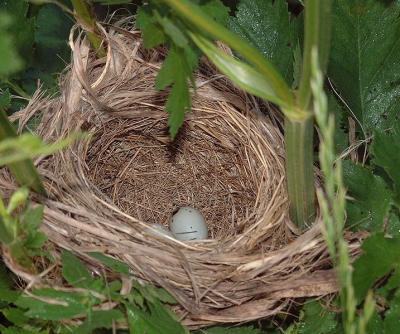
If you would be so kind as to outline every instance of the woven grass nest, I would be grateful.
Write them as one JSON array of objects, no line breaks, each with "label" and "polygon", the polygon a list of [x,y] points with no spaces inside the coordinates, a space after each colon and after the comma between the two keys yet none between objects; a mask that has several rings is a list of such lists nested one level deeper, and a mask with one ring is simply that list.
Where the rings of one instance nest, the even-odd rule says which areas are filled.
[{"label": "woven grass nest", "polygon": [[[134,276],[162,287],[169,291],[180,304],[174,310],[187,326],[198,327],[214,323],[248,321],[286,312],[294,301],[310,296],[322,296],[336,292],[337,287],[318,221],[302,235],[289,220],[284,167],[284,145],[279,122],[271,113],[261,112],[256,100],[235,88],[208,63],[204,61],[196,75],[197,88],[193,97],[193,106],[176,140],[171,141],[168,135],[167,115],[164,109],[167,94],[154,90],[154,82],[164,56],[164,50],[144,50],[139,31],[109,28],[105,34],[108,47],[108,57],[99,60],[90,52],[87,41],[80,36],[70,41],[73,54],[72,64],[62,77],[59,97],[48,99],[38,92],[27,107],[13,116],[22,128],[40,114],[41,119],[36,131],[47,141],[55,141],[79,129],[90,134],[56,155],[36,161],[48,192],[48,198],[44,200],[45,209],[43,229],[56,252],[61,249],[71,250],[92,266],[96,265],[84,254],[89,251],[99,251],[127,263]],[[182,242],[154,233],[153,223],[167,225],[176,208],[189,205],[198,208],[204,215],[209,228],[209,239],[195,242]],[[6,198],[16,187],[4,168],[0,174],[0,190]],[[63,284],[56,267],[40,277],[41,282],[59,286]]]}]

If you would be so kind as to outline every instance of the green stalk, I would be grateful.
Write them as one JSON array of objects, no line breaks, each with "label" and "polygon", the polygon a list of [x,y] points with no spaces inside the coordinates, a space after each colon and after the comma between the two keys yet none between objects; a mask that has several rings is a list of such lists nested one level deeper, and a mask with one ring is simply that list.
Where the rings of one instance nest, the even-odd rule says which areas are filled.
[{"label": "green stalk", "polygon": [[[30,188],[40,194],[45,195],[46,193],[42,183],[39,175],[33,163],[30,159],[26,159],[16,163],[12,163],[8,164],[8,167],[18,183],[22,186],[26,186]],[[4,110],[0,107],[0,141],[10,138],[17,137],[16,131],[11,124]]]},{"label": "green stalk", "polygon": [[96,19],[92,15],[90,10],[85,0],[71,0],[73,6],[75,11],[75,15],[78,22],[83,28],[86,32],[86,34],[92,46],[96,51],[98,56],[102,57],[106,56],[106,52],[102,46],[102,39],[97,33]]},{"label": "green stalk", "polygon": [[314,174],[313,171],[313,118],[311,114],[308,118],[304,119],[296,120],[285,119],[285,134],[286,156],[286,168],[288,188],[288,192],[290,203],[290,215],[293,221],[302,229],[306,228],[313,220],[315,216]]},{"label": "green stalk", "polygon": [[331,0],[305,0],[305,37],[302,73],[300,81],[297,103],[298,108],[310,114],[305,120],[298,120],[291,118],[286,118],[285,123],[286,167],[287,172],[288,192],[290,203],[290,214],[292,219],[302,230],[311,224],[315,217],[315,199],[313,165],[313,117],[309,110],[312,97],[311,83],[312,75],[312,54],[313,50],[317,50],[321,55],[319,63],[320,67],[325,71],[329,54],[330,38],[330,24]]},{"label": "green stalk", "polygon": [[298,101],[298,107],[304,110],[308,110],[312,95],[310,86],[311,80],[311,61],[313,48],[317,49],[319,56],[319,65],[323,73],[325,73],[330,47],[330,34],[331,26],[330,22],[331,18],[331,0],[305,0],[305,24],[304,29],[305,35],[303,59],[302,73],[299,86]]}]

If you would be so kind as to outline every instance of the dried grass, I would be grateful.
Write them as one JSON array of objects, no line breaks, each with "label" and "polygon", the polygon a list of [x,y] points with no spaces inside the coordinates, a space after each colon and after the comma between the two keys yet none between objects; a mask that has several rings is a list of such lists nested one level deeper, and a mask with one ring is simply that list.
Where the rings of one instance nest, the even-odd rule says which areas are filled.
[{"label": "dried grass", "polygon": [[[42,118],[36,131],[47,141],[53,141],[77,130],[86,130],[91,137],[81,140],[62,152],[35,162],[43,176],[49,197],[44,199],[45,209],[43,229],[56,251],[62,248],[74,251],[95,269],[95,265],[84,253],[88,251],[99,251],[126,262],[135,276],[163,287],[175,296],[180,305],[175,310],[188,326],[197,327],[213,323],[247,321],[267,317],[284,311],[297,298],[328,295],[337,291],[336,281],[320,230],[320,221],[301,236],[288,217],[288,203],[285,184],[283,139],[276,118],[260,113],[260,107],[254,99],[236,89],[205,61],[196,77],[197,87],[193,101],[193,112],[187,115],[184,127],[177,139],[171,142],[167,134],[167,116],[164,110],[166,94],[154,90],[154,82],[164,50],[144,51],[138,31],[110,30],[105,33],[108,46],[107,59],[95,59],[81,35],[69,42],[73,51],[73,63],[61,81],[61,96],[46,100],[39,91],[27,107],[13,117],[19,121],[21,129],[33,118],[40,114]],[[167,224],[172,212],[181,205],[191,205],[200,209],[205,215],[210,228],[210,240],[184,243],[154,234],[150,223]],[[0,190],[6,198],[16,186],[4,168],[0,173]],[[59,270],[56,266],[35,280],[61,286]],[[353,252],[357,251],[358,242],[355,238],[351,244]],[[33,284],[31,277],[18,272],[21,277]]]}]

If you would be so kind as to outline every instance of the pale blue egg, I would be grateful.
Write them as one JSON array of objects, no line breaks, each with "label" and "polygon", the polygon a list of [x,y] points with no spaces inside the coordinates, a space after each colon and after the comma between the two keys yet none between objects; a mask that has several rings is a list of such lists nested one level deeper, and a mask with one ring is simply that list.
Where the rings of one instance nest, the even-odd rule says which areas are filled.
[{"label": "pale blue egg", "polygon": [[183,241],[196,240],[200,240],[207,239],[208,235],[208,229],[204,218],[200,211],[194,208],[190,207],[181,207],[177,213],[173,215],[170,225],[170,229],[176,239]]}]

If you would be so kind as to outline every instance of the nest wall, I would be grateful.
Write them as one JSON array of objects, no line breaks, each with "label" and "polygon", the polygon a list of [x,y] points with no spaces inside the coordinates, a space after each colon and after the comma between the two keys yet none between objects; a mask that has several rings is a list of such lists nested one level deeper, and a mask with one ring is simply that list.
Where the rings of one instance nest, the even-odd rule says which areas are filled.
[{"label": "nest wall", "polygon": [[[167,94],[154,90],[154,82],[164,56],[163,50],[144,50],[138,31],[111,29],[105,33],[108,49],[107,58],[97,59],[90,53],[87,41],[80,36],[70,41],[74,60],[62,78],[60,96],[48,99],[39,90],[27,107],[13,116],[22,129],[34,119],[40,119],[36,132],[47,141],[55,141],[77,131],[85,131],[88,135],[61,152],[36,161],[48,193],[48,199],[32,198],[45,203],[43,229],[56,252],[63,248],[73,251],[93,267],[99,266],[84,254],[89,251],[99,251],[127,263],[135,277],[157,284],[170,292],[180,304],[175,309],[185,324],[195,327],[221,322],[240,322],[262,318],[285,311],[293,301],[303,297],[327,295],[338,290],[318,221],[302,235],[289,220],[284,165],[284,144],[279,122],[273,115],[261,111],[257,101],[234,87],[205,60],[197,73],[192,112],[188,113],[178,137],[172,141],[168,135],[168,116],[164,109]],[[196,207],[205,215],[210,231],[209,240],[186,243],[155,233],[152,223],[167,225],[174,210],[187,204]],[[0,172],[0,190],[6,198],[16,187],[7,171],[3,168]],[[45,283],[63,285],[61,278],[50,272],[40,279]]]}]

